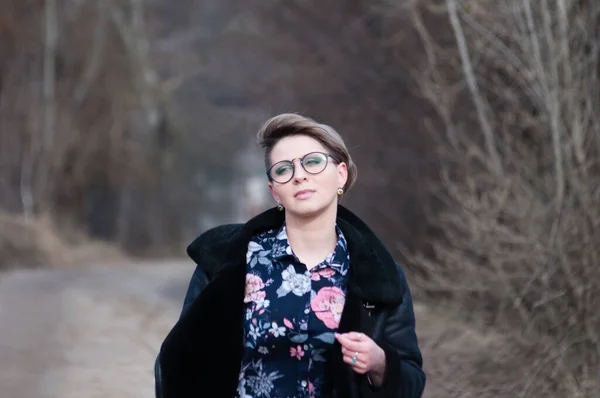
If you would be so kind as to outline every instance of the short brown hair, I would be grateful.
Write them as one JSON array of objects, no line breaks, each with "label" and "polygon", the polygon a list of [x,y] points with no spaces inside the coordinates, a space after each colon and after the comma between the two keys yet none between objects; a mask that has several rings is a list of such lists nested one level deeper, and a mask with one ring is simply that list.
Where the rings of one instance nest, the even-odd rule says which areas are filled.
[{"label": "short brown hair", "polygon": [[265,166],[267,170],[271,166],[270,159],[272,150],[277,143],[283,138],[296,135],[306,135],[318,141],[328,149],[335,158],[347,164],[348,176],[347,181],[344,187],[346,193],[353,185],[357,177],[357,168],[350,155],[345,143],[340,134],[331,127],[327,125],[318,123],[313,119],[294,113],[284,113],[268,119],[257,134],[257,141],[259,145],[265,149]]}]

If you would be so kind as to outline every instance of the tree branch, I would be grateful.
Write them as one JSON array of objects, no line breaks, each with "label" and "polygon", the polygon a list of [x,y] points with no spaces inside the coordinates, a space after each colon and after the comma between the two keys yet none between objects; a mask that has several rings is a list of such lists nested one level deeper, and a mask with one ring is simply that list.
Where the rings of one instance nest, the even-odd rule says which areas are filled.
[{"label": "tree branch", "polygon": [[457,12],[457,7],[456,0],[446,0],[450,20],[459,50],[464,75],[476,109],[478,119],[484,136],[486,148],[491,159],[493,172],[498,176],[502,176],[503,172],[502,162],[495,143],[494,134],[489,120],[487,114],[487,103],[480,93],[478,87],[471,61],[466,41]]}]

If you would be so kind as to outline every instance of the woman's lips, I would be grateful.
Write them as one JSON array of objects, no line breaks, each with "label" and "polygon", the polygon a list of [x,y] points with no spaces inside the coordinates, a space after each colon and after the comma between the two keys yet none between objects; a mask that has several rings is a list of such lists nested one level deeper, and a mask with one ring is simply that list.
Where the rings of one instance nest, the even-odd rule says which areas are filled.
[{"label": "woman's lips", "polygon": [[313,195],[315,191],[313,190],[301,190],[295,194],[295,197],[298,199],[305,199],[309,198]]}]

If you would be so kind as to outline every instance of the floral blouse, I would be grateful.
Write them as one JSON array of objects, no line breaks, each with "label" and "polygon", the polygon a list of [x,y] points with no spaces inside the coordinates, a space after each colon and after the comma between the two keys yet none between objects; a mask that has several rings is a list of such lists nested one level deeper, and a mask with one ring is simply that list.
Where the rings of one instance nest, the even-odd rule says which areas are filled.
[{"label": "floral blouse", "polygon": [[310,270],[295,256],[289,243],[284,223],[281,229],[269,231],[255,236],[248,245],[245,299],[244,351],[236,398],[325,398],[321,392],[327,379],[325,363],[329,360],[345,301],[347,276],[349,266],[349,255],[345,238],[337,226],[338,240],[335,248],[325,260]]}]

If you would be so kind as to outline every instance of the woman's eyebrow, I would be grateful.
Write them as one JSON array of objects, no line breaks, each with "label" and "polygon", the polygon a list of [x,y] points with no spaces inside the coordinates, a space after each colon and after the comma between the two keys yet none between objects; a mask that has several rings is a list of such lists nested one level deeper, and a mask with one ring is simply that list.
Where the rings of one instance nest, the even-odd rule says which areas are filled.
[{"label": "woman's eyebrow", "polygon": [[292,159],[284,159],[276,161],[273,162],[273,165],[283,161],[287,161],[291,162],[293,160],[297,159],[301,159],[305,157],[307,155],[313,153],[321,153],[321,151],[317,150],[313,150],[308,152],[300,156],[298,156]]}]

